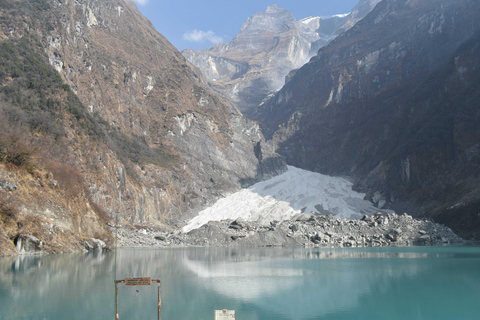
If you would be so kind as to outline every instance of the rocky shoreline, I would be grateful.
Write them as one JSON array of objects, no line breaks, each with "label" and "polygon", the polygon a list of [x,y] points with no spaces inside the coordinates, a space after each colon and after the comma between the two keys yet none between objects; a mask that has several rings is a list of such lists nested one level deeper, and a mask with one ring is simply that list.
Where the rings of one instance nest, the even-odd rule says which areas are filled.
[{"label": "rocky shoreline", "polygon": [[[327,248],[346,247],[372,247],[426,245],[458,245],[468,243],[458,236],[448,227],[426,220],[416,219],[407,214],[398,215],[394,213],[386,215],[378,213],[372,216],[365,216],[360,220],[353,220],[336,217],[331,215],[299,214],[286,221],[274,221],[267,225],[241,219],[233,220],[213,221],[187,233],[182,233],[180,228],[174,231],[168,231],[147,227],[118,227],[117,232],[118,236],[117,243],[118,247],[172,247],[203,246],[207,247],[232,246],[250,246],[254,247],[269,246],[298,247],[323,247]],[[115,229],[112,224],[112,228],[115,235]]]}]

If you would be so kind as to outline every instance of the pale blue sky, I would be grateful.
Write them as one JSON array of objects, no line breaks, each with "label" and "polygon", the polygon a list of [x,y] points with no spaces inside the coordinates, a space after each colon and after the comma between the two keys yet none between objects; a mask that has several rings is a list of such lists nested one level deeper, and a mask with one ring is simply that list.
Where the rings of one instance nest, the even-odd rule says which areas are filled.
[{"label": "pale blue sky", "polygon": [[237,34],[245,20],[252,15],[259,12],[264,12],[268,5],[275,3],[293,13],[297,20],[310,16],[326,16],[347,13],[357,4],[359,0],[245,0],[239,1],[235,0],[135,0],[140,11],[152,22],[156,29],[168,39],[178,50],[189,49],[203,49],[220,42],[228,42]]}]

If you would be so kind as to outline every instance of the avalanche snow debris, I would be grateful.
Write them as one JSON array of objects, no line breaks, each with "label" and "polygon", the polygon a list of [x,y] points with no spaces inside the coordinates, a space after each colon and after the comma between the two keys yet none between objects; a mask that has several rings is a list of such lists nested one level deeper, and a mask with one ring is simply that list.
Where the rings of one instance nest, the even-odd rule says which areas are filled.
[{"label": "avalanche snow debris", "polygon": [[[351,182],[343,178],[333,177],[288,166],[288,170],[284,173],[268,180],[257,183],[250,187],[239,191],[219,200],[212,206],[202,211],[181,230],[186,233],[211,221],[242,218],[246,221],[255,221],[261,224],[268,224],[272,221],[280,221],[287,220],[300,213],[332,214],[339,217],[354,219],[359,218],[364,214],[373,214],[379,210],[371,202],[364,200],[365,194],[353,191]],[[381,210],[385,213],[390,213],[393,211]]]}]

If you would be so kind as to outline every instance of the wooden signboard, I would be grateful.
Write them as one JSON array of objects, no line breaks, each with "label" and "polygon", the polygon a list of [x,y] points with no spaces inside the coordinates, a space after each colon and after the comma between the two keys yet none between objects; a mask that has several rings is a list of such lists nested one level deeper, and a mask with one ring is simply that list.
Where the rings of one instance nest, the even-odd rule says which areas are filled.
[{"label": "wooden signboard", "polygon": [[214,320],[234,320],[235,318],[235,310],[230,310],[225,309],[221,310],[215,310],[215,315]]},{"label": "wooden signboard", "polygon": [[125,286],[151,286],[151,278],[147,277],[144,277],[140,278],[125,278]]}]

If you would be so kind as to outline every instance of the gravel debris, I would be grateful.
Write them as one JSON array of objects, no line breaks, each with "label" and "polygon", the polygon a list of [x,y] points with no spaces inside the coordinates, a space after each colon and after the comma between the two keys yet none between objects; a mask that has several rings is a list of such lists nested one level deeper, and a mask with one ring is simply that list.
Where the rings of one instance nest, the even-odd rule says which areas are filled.
[{"label": "gravel debris", "polygon": [[[467,242],[458,236],[448,227],[426,220],[416,219],[407,214],[398,215],[394,213],[385,215],[379,212],[371,216],[365,215],[361,220],[355,220],[337,217],[332,215],[300,214],[296,215],[289,220],[281,221],[275,221],[265,224],[244,220],[240,218],[235,220],[212,221],[187,233],[183,233],[178,226],[173,232],[148,227],[134,228],[121,227],[117,229],[118,238],[117,243],[119,247],[172,247],[203,246],[207,247],[232,246],[247,246],[258,247],[267,246],[336,248],[337,247],[373,247],[396,246],[431,245],[459,245]],[[115,235],[114,226],[111,226]]]}]

